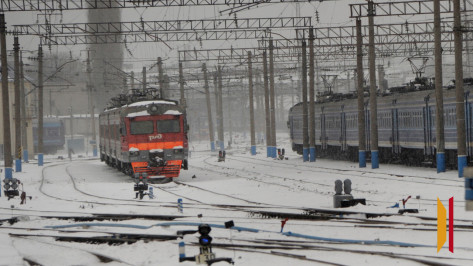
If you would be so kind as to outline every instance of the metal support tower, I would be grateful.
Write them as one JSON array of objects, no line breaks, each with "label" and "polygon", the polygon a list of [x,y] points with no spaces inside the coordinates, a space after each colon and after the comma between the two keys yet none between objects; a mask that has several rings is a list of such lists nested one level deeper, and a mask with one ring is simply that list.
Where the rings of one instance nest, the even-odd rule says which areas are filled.
[{"label": "metal support tower", "polygon": [[303,142],[303,161],[305,162],[309,161],[309,142],[308,117],[308,113],[307,90],[307,64],[306,45],[306,41],[302,39],[302,76],[301,74],[302,80],[302,94],[303,114],[302,119],[303,124],[302,128]]},{"label": "metal support tower", "polygon": [[362,168],[366,167],[366,149],[365,126],[364,96],[363,81],[364,81],[363,66],[362,38],[361,33],[361,19],[356,19],[357,33],[357,68],[356,72],[357,78],[357,94],[358,116],[358,149],[359,163],[359,167]]}]

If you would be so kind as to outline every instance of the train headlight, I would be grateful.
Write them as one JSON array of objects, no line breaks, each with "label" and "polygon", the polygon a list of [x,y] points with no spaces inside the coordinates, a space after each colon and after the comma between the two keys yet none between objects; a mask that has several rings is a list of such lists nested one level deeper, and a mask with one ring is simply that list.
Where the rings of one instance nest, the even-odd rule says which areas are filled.
[{"label": "train headlight", "polygon": [[129,151],[129,155],[132,156],[139,156],[139,151],[134,151],[136,150],[132,151]]}]

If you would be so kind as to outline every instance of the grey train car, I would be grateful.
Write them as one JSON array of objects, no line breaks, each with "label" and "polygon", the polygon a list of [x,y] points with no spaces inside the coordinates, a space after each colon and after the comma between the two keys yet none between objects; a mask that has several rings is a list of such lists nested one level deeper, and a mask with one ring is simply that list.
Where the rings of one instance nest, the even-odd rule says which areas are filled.
[{"label": "grey train car", "polygon": [[[383,163],[402,163],[408,165],[430,165],[434,167],[436,163],[436,125],[435,121],[436,109],[435,90],[423,90],[418,91],[388,94],[377,98],[378,108],[378,130],[379,160]],[[317,157],[358,161],[358,123],[357,100],[354,95],[351,99],[333,100],[315,103],[316,151]],[[457,167],[457,148],[455,89],[444,89],[444,118],[446,166],[452,169]],[[288,124],[293,151],[303,154],[302,121],[302,103],[298,103],[289,110]],[[470,162],[473,152],[473,97],[472,92],[473,86],[465,86],[465,112],[467,155],[467,161]],[[366,150],[370,151],[370,132],[369,97],[365,96],[365,126]],[[371,155],[367,151],[367,159]]]}]

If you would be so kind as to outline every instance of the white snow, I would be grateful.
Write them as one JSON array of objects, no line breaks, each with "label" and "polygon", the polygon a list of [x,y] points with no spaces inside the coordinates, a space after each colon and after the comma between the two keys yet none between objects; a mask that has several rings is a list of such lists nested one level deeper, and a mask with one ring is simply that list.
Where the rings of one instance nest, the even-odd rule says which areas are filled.
[{"label": "white snow", "polygon": [[173,149],[183,149],[183,146],[174,146]]},{"label": "white snow", "polygon": [[[182,170],[178,181],[184,185],[173,182],[154,186],[154,198],[135,199],[132,179],[95,158],[75,158],[71,161],[47,157],[45,166],[38,167],[35,160],[23,165],[23,171],[13,175],[23,182],[22,190],[33,198],[21,206],[19,197],[9,200],[0,196],[0,220],[20,216],[25,218],[12,225],[4,221],[0,228],[0,265],[27,265],[23,258],[45,265],[195,265],[194,261],[179,263],[178,242],[186,242],[186,256],[198,255],[198,234],[186,235],[181,239],[162,241],[141,241],[131,244],[114,245],[56,241],[57,236],[102,237],[128,233],[137,234],[175,235],[178,230],[196,230],[197,226],[184,223],[208,223],[222,226],[226,221],[233,220],[236,226],[259,230],[254,232],[212,228],[213,243],[251,246],[232,249],[214,246],[213,250],[217,257],[231,257],[237,265],[312,265],[327,262],[349,265],[420,265],[412,258],[444,264],[470,265],[473,260],[472,244],[473,234],[473,213],[464,211],[464,180],[457,177],[456,171],[437,174],[434,168],[422,168],[380,164],[380,169],[358,168],[357,163],[319,159],[314,163],[302,162],[301,156],[291,152],[289,143],[283,143],[288,159],[283,161],[266,158],[266,146],[257,146],[257,156],[250,156],[248,139],[239,138],[239,144],[228,150],[225,162],[217,162],[218,153],[211,153],[209,142],[190,143],[189,171]],[[352,180],[352,193],[355,198],[366,198],[367,204],[341,210],[359,213],[342,217],[334,216],[330,219],[304,220],[290,218],[282,231],[293,232],[292,236],[280,234],[282,218],[267,218],[249,211],[281,212],[301,215],[308,209],[337,210],[332,208],[335,180]],[[437,254],[437,197],[448,207],[448,198],[455,197],[455,253],[448,252],[448,241]],[[158,215],[179,216],[174,221],[164,221],[138,218],[127,220],[84,221],[64,220],[50,217],[85,216],[105,213],[114,214]],[[419,214],[393,215],[367,219],[364,213],[397,214],[399,209],[389,207],[405,198],[412,195],[405,208],[419,208]],[[397,245],[368,245],[381,241],[395,241],[419,245],[423,247],[401,247]],[[362,243],[342,243],[322,241],[321,238],[364,241]],[[113,258],[112,263],[101,262],[97,254]],[[178,212],[177,201],[183,199],[183,213]],[[289,244],[295,245],[291,250],[276,246]],[[302,256],[307,259],[283,256],[283,253]],[[293,234],[301,234],[318,239],[299,238]],[[70,228],[54,229],[49,226],[66,226]],[[228,265],[224,261],[213,265]]]},{"label": "white snow", "polygon": [[182,113],[176,110],[168,110],[163,114],[168,115],[182,115]]},{"label": "white snow", "polygon": [[130,113],[126,116],[131,118],[132,117],[144,116],[148,116],[149,114],[147,110],[145,110],[143,111],[131,113]]},{"label": "white snow", "polygon": [[139,149],[134,147],[130,147],[129,150],[129,152],[141,151]]},{"label": "white snow", "polygon": [[149,153],[160,153],[164,151],[163,149],[153,149],[149,151],[151,152]]},{"label": "white snow", "polygon": [[176,103],[168,101],[160,100],[156,100],[152,101],[143,101],[134,103],[127,105],[130,107],[143,106],[147,106],[153,104],[163,104],[172,105],[176,105]]}]

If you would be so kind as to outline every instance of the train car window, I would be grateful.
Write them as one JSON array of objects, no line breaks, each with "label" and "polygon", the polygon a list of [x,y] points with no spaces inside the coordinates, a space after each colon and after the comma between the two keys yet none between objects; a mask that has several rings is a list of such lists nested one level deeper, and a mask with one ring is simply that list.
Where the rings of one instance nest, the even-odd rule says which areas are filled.
[{"label": "train car window", "polygon": [[157,121],[157,127],[158,133],[177,133],[181,131],[180,128],[180,121],[178,120],[159,120],[161,121]]},{"label": "train car window", "polygon": [[147,134],[151,134],[154,132],[153,121],[134,121],[130,123],[130,132],[132,135]]}]

